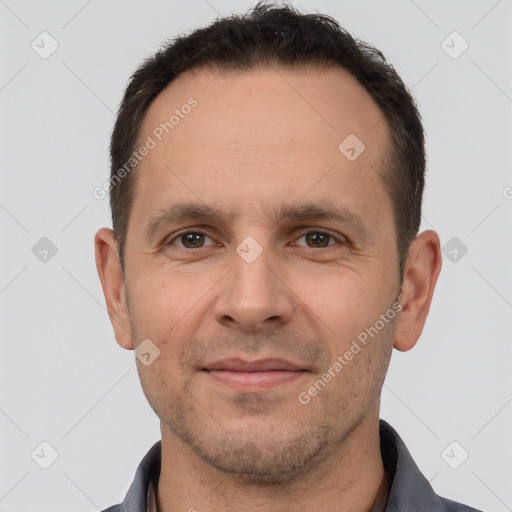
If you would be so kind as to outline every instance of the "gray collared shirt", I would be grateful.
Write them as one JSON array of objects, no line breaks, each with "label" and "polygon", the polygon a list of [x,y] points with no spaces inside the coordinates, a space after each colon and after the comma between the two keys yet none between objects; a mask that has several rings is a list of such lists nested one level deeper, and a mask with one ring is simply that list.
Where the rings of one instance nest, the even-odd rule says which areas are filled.
[{"label": "gray collared shirt", "polygon": [[[437,496],[427,479],[423,476],[397,432],[385,420],[380,420],[381,451],[384,465],[392,481],[389,497],[385,512],[482,512],[468,506]],[[149,512],[147,504],[151,497],[150,488],[157,485],[161,464],[161,441],[157,441],[142,460],[136,472],[135,477],[122,503],[108,508],[102,512]]]}]

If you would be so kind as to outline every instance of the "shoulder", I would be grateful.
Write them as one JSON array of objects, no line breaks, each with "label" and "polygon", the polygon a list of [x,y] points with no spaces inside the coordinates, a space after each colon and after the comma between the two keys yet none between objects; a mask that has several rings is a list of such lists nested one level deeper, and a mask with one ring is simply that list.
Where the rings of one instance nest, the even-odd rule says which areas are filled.
[{"label": "shoulder", "polygon": [[466,505],[459,503],[453,501],[445,498],[440,498],[441,501],[446,511],[447,512],[483,512],[481,511]]},{"label": "shoulder", "polygon": [[417,466],[403,441],[391,425],[381,419],[380,424],[381,450],[382,459],[386,470],[392,478],[392,482],[386,511],[393,512],[425,511],[434,512],[483,512],[476,509],[439,496]]},{"label": "shoulder", "polygon": [[121,510],[121,506],[119,503],[118,505],[114,505],[109,507],[108,508],[103,510],[102,512],[120,512]]}]

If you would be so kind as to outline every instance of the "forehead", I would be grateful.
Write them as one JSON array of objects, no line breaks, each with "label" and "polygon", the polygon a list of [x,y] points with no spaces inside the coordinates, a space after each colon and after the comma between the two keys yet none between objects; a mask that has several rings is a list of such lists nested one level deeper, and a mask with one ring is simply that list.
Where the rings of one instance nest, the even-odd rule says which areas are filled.
[{"label": "forehead", "polygon": [[[181,74],[157,96],[146,113],[141,130],[142,135],[151,133],[175,114],[170,132],[162,134],[168,144],[174,144],[182,149],[208,146],[228,150],[228,145],[241,143],[250,146],[252,142],[260,143],[265,139],[272,145],[271,152],[278,153],[283,142],[315,148],[320,151],[338,151],[338,146],[349,134],[356,134],[365,144],[372,154],[387,143],[388,128],[381,111],[369,94],[352,75],[339,67],[322,67],[310,65],[297,69],[273,65],[248,71],[221,71],[211,68],[192,69]],[[193,108],[188,108],[187,104],[194,100],[198,104]]]},{"label": "forehead", "polygon": [[148,215],[150,202],[153,210],[168,206],[176,195],[188,194],[218,203],[220,195],[250,211],[252,202],[239,200],[241,190],[247,199],[252,193],[272,199],[279,196],[281,202],[285,193],[291,201],[297,201],[308,192],[311,198],[317,192],[343,195],[350,202],[350,196],[361,195],[364,187],[375,189],[376,183],[383,191],[383,184],[378,175],[389,144],[389,129],[380,110],[369,94],[350,74],[338,67],[321,68],[310,66],[299,69],[272,66],[248,71],[220,71],[210,68],[194,69],[181,74],[156,97],[145,116],[141,129],[140,141],[151,139],[155,145],[139,165],[140,179],[134,195],[133,214]]}]

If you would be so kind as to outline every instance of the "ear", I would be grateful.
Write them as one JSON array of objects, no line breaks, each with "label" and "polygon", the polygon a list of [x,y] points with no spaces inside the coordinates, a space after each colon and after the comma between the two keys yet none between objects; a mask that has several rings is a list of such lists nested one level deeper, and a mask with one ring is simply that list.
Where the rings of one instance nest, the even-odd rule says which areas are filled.
[{"label": "ear", "polygon": [[94,239],[96,266],[104,294],[108,312],[114,331],[117,342],[123,348],[129,350],[134,349],[132,339],[130,322],[127,305],[124,278],[120,263],[118,256],[117,243],[114,237],[113,229],[101,228],[96,234]]},{"label": "ear", "polygon": [[430,306],[435,286],[441,269],[442,259],[440,248],[440,240],[437,234],[431,229],[423,232],[411,243],[404,271],[404,279],[400,296],[400,302],[402,309],[399,316],[395,334],[394,347],[400,351],[407,351],[413,348],[422,333]]}]

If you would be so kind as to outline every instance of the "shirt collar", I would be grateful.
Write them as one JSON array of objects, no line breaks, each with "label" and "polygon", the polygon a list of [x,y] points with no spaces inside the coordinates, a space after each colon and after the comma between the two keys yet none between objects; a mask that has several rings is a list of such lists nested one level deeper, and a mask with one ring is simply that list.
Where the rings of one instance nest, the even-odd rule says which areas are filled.
[{"label": "shirt collar", "polygon": [[160,474],[161,464],[161,441],[157,441],[150,449],[139,464],[133,481],[128,491],[124,500],[119,508],[119,512],[147,512],[148,497],[148,493],[150,482],[157,482]]},{"label": "shirt collar", "polygon": [[[380,420],[379,424],[382,456],[385,468],[392,480],[386,512],[406,512],[414,510],[429,510],[429,512],[442,512],[446,510],[440,497],[436,495],[428,480],[423,476],[397,432],[385,420]],[[139,465],[134,479],[118,512],[153,512],[147,506],[151,501],[150,482],[155,490],[161,467],[161,441],[157,441],[147,453]]]},{"label": "shirt collar", "polygon": [[385,468],[392,480],[387,506],[385,512],[401,512],[421,510],[427,510],[431,512],[445,512],[445,508],[440,498],[434,491],[429,482],[421,472],[411,456],[403,441],[395,430],[385,421],[381,419],[379,424],[381,452]]}]

